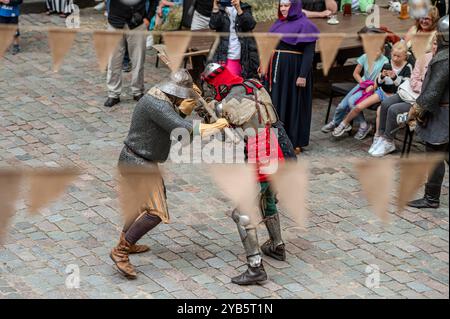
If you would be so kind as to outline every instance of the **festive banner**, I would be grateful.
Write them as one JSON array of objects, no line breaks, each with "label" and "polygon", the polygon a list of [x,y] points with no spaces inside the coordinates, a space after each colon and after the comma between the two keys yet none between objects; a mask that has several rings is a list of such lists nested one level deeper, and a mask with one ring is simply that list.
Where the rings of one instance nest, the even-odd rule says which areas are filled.
[{"label": "festive banner", "polygon": [[400,159],[400,180],[398,188],[398,197],[397,202],[398,212],[402,212],[406,205],[416,193],[419,188],[423,185],[426,180],[428,172],[431,172],[439,162],[444,160],[444,156],[425,156],[421,157],[417,157],[404,159]]},{"label": "festive banner", "polygon": [[272,55],[278,44],[281,38],[280,34],[266,33],[260,33],[254,35],[258,48],[260,60],[261,73],[265,74],[267,72]]},{"label": "festive banner", "polygon": [[269,177],[273,185],[274,190],[281,206],[285,208],[289,216],[301,227],[306,227],[306,222],[309,212],[306,206],[306,195],[308,191],[308,170],[307,165],[304,161],[299,163],[287,163],[279,166],[277,172]]},{"label": "festive banner", "polygon": [[259,224],[261,220],[261,215],[259,212],[258,197],[259,199],[259,189],[257,183],[256,166],[251,165],[231,164],[210,165],[210,173],[213,179],[216,183],[242,214],[248,215],[250,218],[250,223],[255,226]]},{"label": "festive banner", "polygon": [[[163,181],[160,173],[157,168],[141,167],[133,167],[121,166],[119,169],[119,198],[125,220],[126,221],[137,218],[142,213],[143,209],[149,205],[152,195],[159,191],[158,186]],[[157,206],[165,205],[165,199],[161,199],[161,202]]]},{"label": "festive banner", "polygon": [[97,58],[100,71],[104,72],[108,64],[110,58],[116,48],[123,37],[124,36],[122,32],[110,31],[95,31],[93,34],[93,40]]},{"label": "festive banner", "polygon": [[30,185],[28,197],[28,202],[30,206],[30,213],[37,213],[42,208],[46,206],[51,202],[58,198],[65,190],[74,179],[79,175],[79,171],[76,169],[68,169],[65,168],[61,169],[41,169],[29,172],[28,176]]},{"label": "festive banner", "polygon": [[326,77],[334,61],[339,50],[340,45],[345,37],[345,34],[336,34],[334,35],[326,34],[319,35],[318,45],[320,52],[322,64],[323,73]]},{"label": "festive banner", "polygon": [[388,212],[390,196],[394,188],[394,162],[390,159],[377,160],[369,159],[358,161],[355,165],[355,169],[359,177],[363,192],[365,193],[368,202],[377,216],[384,222],[388,222]]},{"label": "festive banner", "polygon": [[169,61],[170,61],[169,66],[172,72],[176,72],[180,67],[183,61],[184,55],[187,49],[191,39],[191,32],[186,32],[165,32],[163,35],[164,42],[166,46],[166,51]]},{"label": "festive banner", "polygon": [[63,60],[65,56],[71,48],[76,36],[77,32],[72,29],[50,29],[48,33],[49,45],[51,50],[53,65],[53,71],[58,72],[62,64]]},{"label": "festive banner", "polygon": [[14,36],[17,30],[17,26],[6,25],[4,24],[0,24],[0,57],[2,57],[11,44],[14,38]]},{"label": "festive banner", "polygon": [[19,193],[19,189],[21,177],[21,173],[17,171],[7,170],[0,170],[0,245],[4,237],[10,220],[14,214],[15,208],[15,203],[18,197]]},{"label": "festive banner", "polygon": [[384,52],[384,48],[383,48],[385,41],[387,35],[385,33],[381,34],[373,34],[368,33],[364,34],[361,34],[362,41],[364,50],[367,55],[368,61],[369,69],[372,70],[372,66],[377,57]]},{"label": "festive banner", "polygon": [[216,36],[214,41],[211,47],[210,51],[208,55],[207,61],[211,61],[212,60],[217,49],[219,45],[221,40],[220,36]]},{"label": "festive banner", "polygon": [[430,43],[433,33],[425,32],[421,32],[423,33],[418,33],[414,35],[411,41],[412,49],[413,52],[416,59],[417,60],[424,56],[427,52],[428,49],[430,49]]}]

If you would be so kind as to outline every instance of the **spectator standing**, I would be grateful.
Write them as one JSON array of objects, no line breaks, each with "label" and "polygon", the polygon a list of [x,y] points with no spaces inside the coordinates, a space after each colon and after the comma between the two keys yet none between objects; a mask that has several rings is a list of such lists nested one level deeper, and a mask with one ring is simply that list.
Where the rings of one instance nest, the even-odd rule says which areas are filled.
[{"label": "spectator standing", "polygon": [[65,18],[70,15],[73,11],[74,7],[73,0],[46,0],[47,14],[48,15],[55,14],[59,14],[60,17]]},{"label": "spectator standing", "polygon": [[[448,166],[449,142],[449,19],[448,15],[439,21],[438,26],[437,40],[438,44],[437,53],[430,62],[425,79],[423,83],[421,96],[419,96],[410,113],[410,118],[415,118],[418,124],[416,130],[417,134],[426,144],[426,153],[444,153],[447,157],[446,161]],[[445,163],[443,160],[434,170],[429,172],[428,176],[428,180],[425,186],[425,194],[423,198],[411,202],[407,205],[417,208],[438,208],[440,204],[441,189],[445,174]]]},{"label": "spectator standing", "polygon": [[134,100],[139,101],[144,93],[144,67],[146,47],[146,35],[141,31],[146,31],[156,10],[157,0],[151,0],[148,8],[146,5],[147,0],[135,0],[132,5],[120,0],[110,0],[108,11],[108,30],[114,30],[137,31],[124,33],[117,47],[113,53],[109,61],[107,75],[108,98],[103,106],[111,107],[119,103],[122,87],[122,73],[124,56],[127,46],[132,66],[131,73],[132,73],[131,90]]},{"label": "spectator standing", "polygon": [[191,30],[193,31],[197,30],[208,29],[213,7],[214,0],[194,0],[192,6],[194,10],[193,16],[191,24]]},{"label": "spectator standing", "polygon": [[301,152],[303,147],[309,145],[312,110],[312,98],[313,82],[312,78],[313,62],[317,37],[312,35],[320,32],[316,25],[311,22],[302,11],[302,2],[298,0],[281,0],[278,9],[278,19],[270,29],[271,33],[292,34],[307,34],[303,37],[294,37],[284,36],[275,51],[269,68],[268,81],[267,85],[280,119],[284,123],[288,135],[297,153]]},{"label": "spectator standing", "polygon": [[17,25],[17,30],[15,34],[13,43],[12,54],[15,55],[20,52],[19,38],[20,34],[18,27],[20,11],[20,6],[23,1],[21,0],[0,0],[0,24],[8,24]]},{"label": "spectator standing", "polygon": [[213,58],[213,61],[226,66],[233,74],[247,78],[258,78],[259,57],[255,40],[251,37],[239,37],[237,33],[250,32],[255,28],[256,22],[252,14],[251,6],[248,4],[239,0],[231,0],[232,7],[219,6],[219,0],[214,0],[214,6],[209,26],[213,30],[220,32],[229,32],[229,36],[221,37],[220,42]]}]

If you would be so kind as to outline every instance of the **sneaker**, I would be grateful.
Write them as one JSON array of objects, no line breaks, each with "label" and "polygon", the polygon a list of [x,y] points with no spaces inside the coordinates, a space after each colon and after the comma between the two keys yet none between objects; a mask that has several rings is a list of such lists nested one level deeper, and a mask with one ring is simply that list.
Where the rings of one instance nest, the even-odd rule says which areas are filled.
[{"label": "sneaker", "polygon": [[146,44],[146,48],[149,49],[153,47],[154,41],[153,36],[151,35],[147,37]]},{"label": "sneaker", "polygon": [[12,55],[14,55],[18,54],[21,50],[20,51],[20,46],[18,44],[14,44],[16,45],[13,45],[12,51]]},{"label": "sneaker", "polygon": [[399,126],[403,126],[404,125],[408,122],[409,118],[409,112],[405,112],[407,113],[398,114],[397,117],[397,123]]},{"label": "sneaker", "polygon": [[322,127],[321,130],[324,133],[329,133],[333,131],[336,127],[337,126],[332,120],[331,122]]},{"label": "sneaker", "polygon": [[352,130],[352,126],[349,124],[344,124],[342,121],[340,125],[335,128],[332,134],[335,137],[340,137],[346,133],[351,131]]},{"label": "sneaker", "polygon": [[106,6],[104,2],[101,2],[95,6],[94,9],[98,11],[103,11],[103,8],[104,10]]},{"label": "sneaker", "polygon": [[373,151],[377,148],[378,144],[384,139],[380,136],[375,136],[373,142],[373,143],[368,151],[368,153],[372,155]]},{"label": "sneaker", "polygon": [[105,107],[112,107],[117,104],[120,103],[120,98],[114,98],[108,97],[108,98],[104,104]]},{"label": "sneaker", "polygon": [[372,124],[368,124],[365,128],[360,127],[357,133],[354,137],[356,139],[360,140],[364,140],[372,130],[373,128]]},{"label": "sneaker", "polygon": [[375,157],[383,157],[395,151],[396,149],[396,147],[394,143],[383,139],[382,142],[379,143],[377,148],[373,151],[371,155]]}]

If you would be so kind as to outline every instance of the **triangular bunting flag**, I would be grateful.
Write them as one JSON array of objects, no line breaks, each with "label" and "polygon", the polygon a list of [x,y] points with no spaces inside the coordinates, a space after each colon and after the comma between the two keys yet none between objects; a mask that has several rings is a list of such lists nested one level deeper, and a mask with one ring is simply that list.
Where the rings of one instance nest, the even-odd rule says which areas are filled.
[{"label": "triangular bunting flag", "polygon": [[251,165],[229,164],[210,165],[210,172],[213,179],[222,190],[226,196],[230,199],[237,208],[241,214],[249,215],[250,223],[255,226],[259,224],[261,220],[261,216],[259,212],[258,200],[259,194],[259,189],[257,183],[256,166]]},{"label": "triangular bunting flag", "polygon": [[15,207],[15,203],[18,197],[19,193],[19,189],[21,174],[17,172],[10,170],[0,170],[0,245],[4,237],[10,220],[14,214]]},{"label": "triangular bunting flag", "polygon": [[72,29],[49,29],[48,33],[49,41],[49,45],[51,50],[53,65],[53,71],[58,72],[65,56],[71,48],[76,36],[77,32]]},{"label": "triangular bunting flag", "polygon": [[261,71],[264,75],[266,73],[274,50],[275,50],[280,40],[281,36],[277,34],[267,33],[263,33],[261,34],[255,34],[255,40],[257,44],[259,53]]},{"label": "triangular bunting flag", "polygon": [[308,191],[308,171],[306,163],[302,162],[297,163],[287,163],[280,166],[275,174],[269,176],[278,200],[281,206],[285,208],[289,216],[295,221],[297,225],[303,228],[306,227],[306,222],[309,212],[306,207],[306,195]]},{"label": "triangular bunting flag", "polygon": [[30,207],[30,213],[37,213],[42,208],[46,206],[51,202],[58,198],[66,189],[73,180],[79,175],[79,171],[75,169],[41,169],[33,171],[28,174],[30,186],[28,200]]},{"label": "triangular bunting flag", "polygon": [[191,39],[191,32],[185,32],[179,31],[181,32],[166,32],[163,34],[164,42],[166,47],[166,51],[169,61],[169,66],[173,73],[179,69]]},{"label": "triangular bunting flag", "polygon": [[383,50],[384,53],[384,49],[382,49],[385,42],[386,37],[386,33],[380,34],[367,33],[365,34],[361,34],[363,45],[364,50],[367,55],[369,68],[369,72],[373,71],[372,70],[372,66],[377,57],[380,53],[380,50]]},{"label": "triangular bunting flag", "polygon": [[318,45],[320,52],[322,64],[323,73],[326,77],[334,61],[339,50],[340,45],[345,37],[345,34],[341,34],[337,33],[338,34],[320,34],[319,36]]},{"label": "triangular bunting flag", "polygon": [[212,45],[208,56],[207,61],[209,61],[213,60],[214,55],[219,45],[221,40],[220,36],[216,36],[214,41]]},{"label": "triangular bunting flag", "polygon": [[425,32],[421,32],[423,33],[418,33],[414,35],[411,41],[412,49],[414,56],[417,60],[427,53],[427,49],[429,49],[430,41],[433,34],[434,33]]},{"label": "triangular bunting flag", "polygon": [[[134,220],[142,213],[143,209],[149,204],[152,195],[158,190],[158,185],[162,184],[162,176],[158,169],[146,167],[133,167],[121,166],[119,169],[119,198],[122,209],[122,211],[125,221]],[[163,205],[165,205],[165,198],[161,199]]]},{"label": "triangular bunting flag", "polygon": [[103,72],[105,71],[108,64],[110,58],[116,48],[123,37],[123,33],[115,31],[107,31],[101,30],[103,31],[94,31],[93,36],[93,40],[97,58],[99,67],[99,69]]},{"label": "triangular bunting flag", "polygon": [[17,30],[17,26],[6,25],[4,24],[0,24],[0,57],[2,57],[11,44],[14,38],[14,34],[15,34]]},{"label": "triangular bunting flag", "polygon": [[368,201],[376,215],[384,222],[388,222],[388,212],[390,196],[394,188],[394,162],[390,159],[384,159],[382,160],[366,160],[357,162],[355,166],[363,191],[365,194]]},{"label": "triangular bunting flag", "polygon": [[424,156],[420,157],[400,159],[400,181],[398,187],[398,198],[397,202],[398,212],[402,212],[408,201],[411,200],[417,191],[423,184],[426,181],[427,175],[430,172],[436,167],[437,163],[444,160],[444,156]]}]

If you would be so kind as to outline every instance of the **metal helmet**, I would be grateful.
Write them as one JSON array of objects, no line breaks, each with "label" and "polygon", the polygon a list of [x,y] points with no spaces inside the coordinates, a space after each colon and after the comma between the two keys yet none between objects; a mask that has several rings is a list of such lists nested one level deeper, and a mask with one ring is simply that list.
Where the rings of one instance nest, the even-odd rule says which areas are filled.
[{"label": "metal helmet", "polygon": [[438,46],[442,46],[447,47],[449,46],[449,16],[447,15],[443,17],[438,21],[437,30],[437,36]]},{"label": "metal helmet", "polygon": [[210,78],[214,77],[214,75],[216,75],[222,71],[223,71],[223,66],[217,63],[209,63],[205,68],[204,72],[201,74],[201,78],[206,81]]},{"label": "metal helmet", "polygon": [[193,89],[193,80],[189,72],[185,69],[181,69],[176,72],[172,73],[168,82],[165,82],[157,86],[161,91],[167,94],[183,99],[190,99],[197,98],[197,95]]}]

